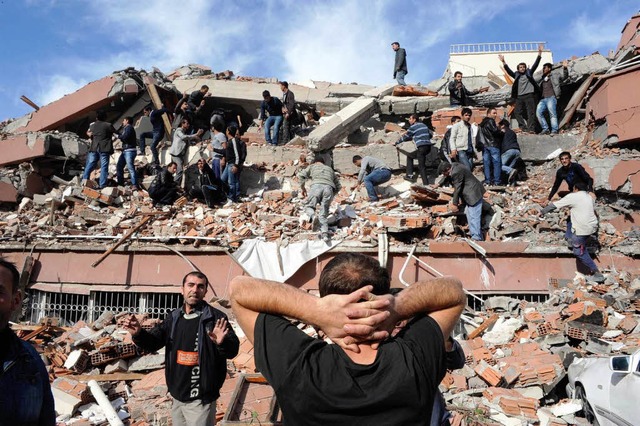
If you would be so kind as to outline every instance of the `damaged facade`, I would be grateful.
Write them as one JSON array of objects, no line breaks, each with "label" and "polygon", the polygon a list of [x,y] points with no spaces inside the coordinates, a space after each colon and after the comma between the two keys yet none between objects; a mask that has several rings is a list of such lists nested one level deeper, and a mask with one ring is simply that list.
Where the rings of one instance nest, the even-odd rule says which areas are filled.
[{"label": "damaged facade", "polygon": [[[314,87],[289,85],[307,119],[287,146],[268,147],[256,123],[263,89],[279,95],[277,79],[235,76],[229,71],[214,73],[205,66],[189,65],[166,74],[128,68],[94,82],[26,116],[0,125],[0,145],[5,153],[0,160],[0,251],[26,273],[29,297],[22,318],[36,324],[51,316],[60,320],[21,333],[45,348],[55,389],[69,417],[93,398],[77,375],[104,375],[108,397],[127,399],[130,418],[151,423],[160,418],[168,402],[163,372],[136,376],[162,367],[163,357],[137,353],[116,325],[120,311],[146,315],[149,325],[182,302],[175,292],[185,272],[197,268],[212,278],[213,297],[225,301],[231,277],[245,273],[270,278],[315,291],[320,270],[336,252],[355,250],[375,255],[391,269],[392,285],[398,287],[442,273],[459,275],[475,308],[458,331],[468,362],[464,369],[449,373],[441,385],[456,414],[454,420],[516,424],[508,419],[547,424],[580,424],[573,412],[561,415],[558,386],[573,355],[627,352],[638,346],[637,302],[640,174],[640,121],[633,118],[640,107],[638,29],[640,14],[626,24],[616,54],[611,59],[598,54],[569,60],[569,76],[558,104],[562,133],[557,136],[518,134],[526,169],[519,186],[490,188],[486,194],[493,208],[485,243],[471,244],[462,238],[467,228],[465,217],[446,208],[453,192],[448,188],[433,189],[403,181],[400,172],[381,188],[383,200],[368,203],[363,189],[354,202],[350,190],[356,183],[352,155],[371,155],[381,159],[397,173],[404,168],[405,158],[393,147],[409,114],[418,114],[433,125],[438,142],[458,109],[450,108],[447,87],[451,74],[424,86],[398,92],[392,85],[382,87],[314,82]],[[213,95],[204,99],[208,114],[216,110],[239,121],[249,151],[241,182],[245,198],[232,208],[214,208],[181,198],[174,206],[155,209],[145,191],[116,186],[99,190],[79,185],[89,144],[84,136],[98,109],[107,112],[107,121],[118,127],[126,116],[138,117],[148,104],[173,110],[182,93],[190,93],[206,83]],[[610,273],[604,286],[586,285],[576,272],[576,261],[562,239],[565,217],[561,211],[538,217],[558,166],[556,159],[560,151],[568,151],[593,176],[600,224],[596,262]],[[304,157],[329,154],[343,184],[331,208],[332,243],[328,246],[317,240],[312,224],[298,220],[303,204],[296,173],[306,165]],[[232,421],[234,385],[256,387],[255,412],[274,415],[267,384],[246,379],[241,373],[256,373],[250,345],[244,342],[231,370],[219,404],[221,419]],[[491,91],[473,96],[473,122],[480,123],[488,107],[498,106],[500,116],[509,114],[510,78],[493,71],[487,75],[464,77],[468,89],[490,86]],[[189,164],[210,155],[202,144],[189,147]],[[146,169],[152,155],[148,152],[135,160],[140,171]],[[151,130],[147,117],[135,128],[138,134]],[[159,155],[167,164],[169,137]],[[111,158],[110,175],[114,173],[118,152]],[[141,174],[146,189],[154,176]],[[598,324],[590,320],[597,310]]]}]

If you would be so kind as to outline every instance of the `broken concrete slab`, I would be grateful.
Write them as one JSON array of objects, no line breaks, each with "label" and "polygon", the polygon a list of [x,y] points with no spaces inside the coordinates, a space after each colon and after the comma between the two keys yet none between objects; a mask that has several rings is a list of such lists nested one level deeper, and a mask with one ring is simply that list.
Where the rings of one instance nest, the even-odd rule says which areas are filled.
[{"label": "broken concrete slab", "polygon": [[18,192],[15,187],[11,184],[4,182],[0,182],[0,203],[4,202],[7,203],[17,203]]},{"label": "broken concrete slab", "polygon": [[567,151],[573,151],[582,141],[583,136],[569,133],[563,133],[555,136],[546,135],[522,134],[517,135],[519,144],[521,148],[521,158],[525,161],[547,161],[547,157],[556,150]]},{"label": "broken concrete slab", "polygon": [[377,101],[372,98],[360,98],[332,116],[323,124],[319,126],[310,133],[307,138],[307,146],[314,151],[322,151],[332,148],[344,138],[354,131],[359,128],[361,124],[371,117],[377,110]]}]

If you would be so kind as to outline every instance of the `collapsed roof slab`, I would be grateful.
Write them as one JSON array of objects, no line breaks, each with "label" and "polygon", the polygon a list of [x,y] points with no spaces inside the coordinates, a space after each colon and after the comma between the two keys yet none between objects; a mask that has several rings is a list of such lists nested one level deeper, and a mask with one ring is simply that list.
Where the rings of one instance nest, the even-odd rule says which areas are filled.
[{"label": "collapsed roof slab", "polygon": [[594,188],[597,190],[607,190],[629,195],[640,195],[640,159],[623,159],[619,157],[597,158],[588,158],[580,162],[593,170],[594,182]]},{"label": "collapsed roof slab", "polygon": [[74,134],[69,132],[65,133],[47,133],[34,132],[24,134],[10,135],[5,139],[0,141],[0,147],[3,151],[3,155],[0,158],[0,166],[15,164],[28,161],[48,155],[59,157],[76,158],[85,156],[88,151],[88,143],[79,138]]},{"label": "collapsed roof slab", "polygon": [[16,188],[12,184],[5,182],[0,182],[0,203],[4,202],[9,203],[16,203],[18,194]]},{"label": "collapsed roof slab", "polygon": [[592,89],[588,101],[587,110],[597,120],[606,119],[607,125],[607,137],[617,137],[617,144],[627,144],[640,142],[640,120],[635,117],[640,116],[640,85],[636,83],[640,80],[640,64],[614,73],[601,76],[596,84]]},{"label": "collapsed roof slab", "polygon": [[525,161],[531,161],[535,162],[548,160],[549,155],[559,149],[562,151],[571,151],[581,143],[583,136],[569,133],[565,133],[557,135],[517,134],[518,140],[521,150],[521,158]]},{"label": "collapsed roof slab", "polygon": [[118,93],[110,94],[117,81],[115,77],[109,76],[96,81],[92,82],[78,90],[42,107],[37,111],[31,113],[31,117],[25,127],[15,129],[16,133],[22,131],[27,132],[49,130],[58,128],[62,124],[76,120],[90,111],[96,110],[110,103],[112,98]]},{"label": "collapsed roof slab", "polygon": [[332,148],[344,138],[357,129],[378,111],[378,102],[373,98],[363,98],[358,99],[343,109],[332,116],[324,123],[314,129],[307,137],[307,146],[314,151],[323,151]]}]

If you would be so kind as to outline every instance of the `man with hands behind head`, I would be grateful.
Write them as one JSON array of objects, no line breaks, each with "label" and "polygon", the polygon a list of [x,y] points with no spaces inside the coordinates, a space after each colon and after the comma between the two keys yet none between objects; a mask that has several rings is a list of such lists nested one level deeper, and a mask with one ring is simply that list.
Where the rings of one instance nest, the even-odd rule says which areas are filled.
[{"label": "man with hands behind head", "polygon": [[[445,344],[466,304],[466,297],[459,280],[449,277],[415,283],[396,296],[390,295],[390,275],[374,258],[358,253],[340,253],[327,264],[320,277],[320,298],[286,284],[247,277],[235,277],[231,283],[231,300],[234,313],[247,338],[253,343],[256,365],[275,390],[286,424],[324,425],[429,424],[436,389],[445,373]],[[318,327],[333,341],[333,345],[308,336],[282,316],[295,318]],[[401,320],[412,318],[395,337],[388,338],[395,325]]]},{"label": "man with hands behind head", "polygon": [[173,398],[172,411],[173,426],[211,425],[215,423],[216,400],[227,373],[226,360],[236,357],[239,347],[239,341],[233,330],[228,324],[228,320],[225,314],[204,301],[209,282],[206,276],[200,272],[190,272],[183,278],[182,289],[184,303],[182,307],[173,311],[163,322],[147,332],[133,315],[125,321],[124,325],[130,332],[136,345],[148,351],[154,352],[166,345],[165,362],[165,377],[169,392]]}]

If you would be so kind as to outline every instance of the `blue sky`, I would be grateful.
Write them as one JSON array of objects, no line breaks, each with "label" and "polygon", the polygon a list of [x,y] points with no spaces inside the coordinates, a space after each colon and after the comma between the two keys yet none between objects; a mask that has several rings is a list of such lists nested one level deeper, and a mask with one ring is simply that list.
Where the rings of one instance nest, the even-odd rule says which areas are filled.
[{"label": "blue sky", "polygon": [[132,66],[149,70],[154,66],[167,73],[182,65],[196,63],[209,66],[215,71],[232,70],[238,75],[274,77],[291,81],[320,80],[339,82],[357,82],[374,85],[392,82],[393,53],[389,42],[397,40],[408,51],[409,83],[426,83],[441,76],[446,66],[450,44],[510,41],[546,41],[556,61],[599,51],[604,54],[617,46],[623,26],[638,9],[638,2],[626,0],[487,1],[479,0],[417,0],[413,1],[387,0],[275,0],[271,1],[167,0],[0,0],[0,30],[2,37],[0,52],[0,120],[23,115],[33,110],[19,99],[23,94],[42,106],[114,71]]}]

